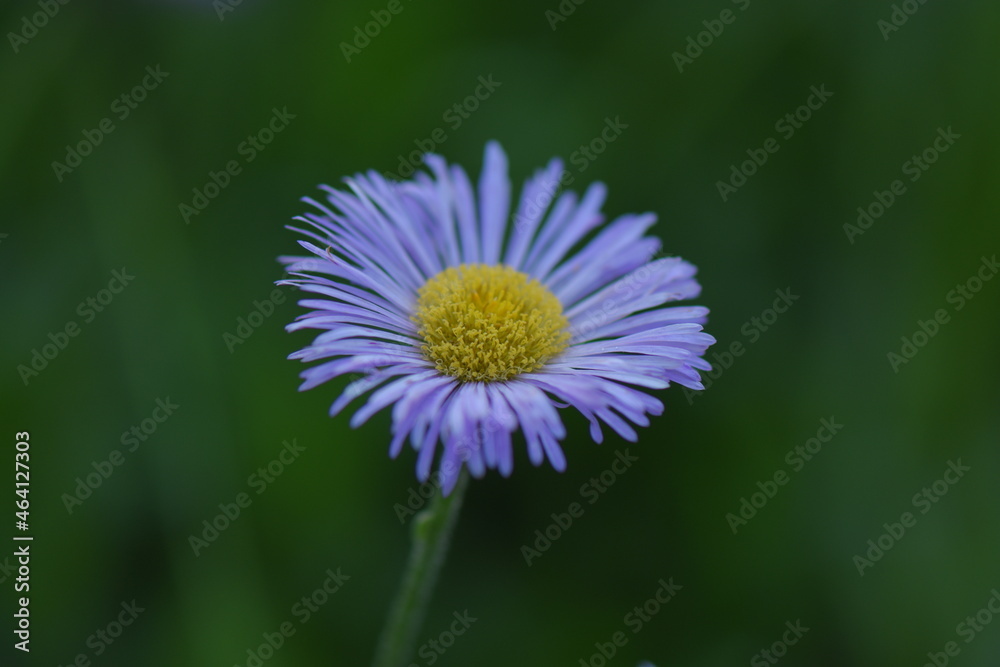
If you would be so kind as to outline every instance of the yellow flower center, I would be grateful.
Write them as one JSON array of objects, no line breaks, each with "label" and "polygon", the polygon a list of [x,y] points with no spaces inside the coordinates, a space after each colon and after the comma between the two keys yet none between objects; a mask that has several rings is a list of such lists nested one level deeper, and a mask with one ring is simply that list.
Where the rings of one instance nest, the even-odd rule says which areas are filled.
[{"label": "yellow flower center", "polygon": [[421,350],[435,365],[439,372],[453,376],[464,382],[490,382],[507,380],[519,374],[538,370],[548,360],[565,348],[569,339],[568,324],[559,301],[545,286],[527,275],[507,266],[492,266],[481,264],[465,264],[446,269],[430,279],[419,291],[417,309],[413,319],[424,342]]}]

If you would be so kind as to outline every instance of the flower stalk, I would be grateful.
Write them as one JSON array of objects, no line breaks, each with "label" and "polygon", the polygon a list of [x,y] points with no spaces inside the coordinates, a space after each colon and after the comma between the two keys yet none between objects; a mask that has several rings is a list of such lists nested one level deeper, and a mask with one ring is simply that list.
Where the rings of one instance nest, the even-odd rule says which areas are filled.
[{"label": "flower stalk", "polygon": [[468,473],[463,470],[453,491],[446,497],[439,493],[434,496],[430,506],[414,516],[412,527],[412,548],[403,578],[377,645],[373,667],[406,667],[410,664],[418,633],[421,627],[438,575],[443,564],[454,527],[457,521],[468,481]]}]

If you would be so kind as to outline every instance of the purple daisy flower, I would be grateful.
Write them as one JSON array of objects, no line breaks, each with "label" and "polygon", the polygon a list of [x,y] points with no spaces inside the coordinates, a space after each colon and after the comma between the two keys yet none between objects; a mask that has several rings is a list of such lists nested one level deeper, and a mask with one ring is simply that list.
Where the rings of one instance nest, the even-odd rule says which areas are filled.
[{"label": "purple daisy flower", "polygon": [[671,382],[703,390],[698,371],[712,368],[702,357],[715,338],[701,331],[709,310],[700,306],[663,306],[700,295],[695,266],[675,257],[654,259],[661,242],[644,234],[657,220],[652,213],[621,216],[606,226],[600,210],[607,188],[594,182],[581,198],[569,191],[554,197],[564,167],[557,158],[526,182],[514,218],[506,156],[499,144],[490,142],[477,190],[463,169],[434,154],[424,157],[431,174],[419,173],[410,181],[391,183],[373,170],[345,180],[350,192],[323,186],[327,203],[303,198],[317,210],[296,218],[308,228],[288,227],[312,239],[299,242],[311,255],[280,258],[294,279],[282,281],[318,296],[298,303],[309,310],[286,329],[320,329],[313,343],[289,356],[306,362],[327,360],[302,372],[303,391],[340,376],[361,374],[330,407],[332,417],[365,392],[373,392],[350,421],[356,428],[382,409],[392,406],[391,457],[399,455],[407,439],[417,451],[417,478],[427,480],[441,441],[440,483],[446,495],[453,489],[463,465],[477,478],[493,467],[506,477],[513,469],[512,435],[521,430],[534,466],[547,459],[558,472],[567,468],[560,442],[566,433],[557,408],[573,407],[589,420],[591,437],[600,444],[602,422],[627,440],[637,440],[632,424],[644,426],[664,409],[661,402],[641,389],[663,389]]}]

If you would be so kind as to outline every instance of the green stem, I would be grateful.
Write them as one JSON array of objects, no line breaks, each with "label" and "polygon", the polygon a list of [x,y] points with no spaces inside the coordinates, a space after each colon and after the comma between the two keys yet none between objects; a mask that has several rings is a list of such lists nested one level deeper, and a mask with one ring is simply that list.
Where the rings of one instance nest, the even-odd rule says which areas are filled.
[{"label": "green stem", "polygon": [[373,667],[406,667],[410,664],[417,637],[439,572],[444,561],[451,535],[459,513],[468,480],[468,473],[463,470],[453,491],[447,498],[436,493],[429,507],[413,518],[413,544],[408,563],[389,616],[380,636]]}]

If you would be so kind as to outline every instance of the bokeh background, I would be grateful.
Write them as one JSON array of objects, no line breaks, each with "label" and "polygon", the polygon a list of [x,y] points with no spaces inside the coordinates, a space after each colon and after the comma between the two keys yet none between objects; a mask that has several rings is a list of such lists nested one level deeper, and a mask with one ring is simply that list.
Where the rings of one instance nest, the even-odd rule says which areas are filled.
[{"label": "bokeh background", "polygon": [[[895,8],[889,2],[569,2],[401,0],[402,11],[348,61],[343,49],[387,2],[70,2],[22,41],[39,3],[17,0],[2,6],[0,169],[2,176],[3,452],[13,460],[15,432],[31,434],[32,659],[12,649],[13,572],[4,560],[5,639],[0,664],[69,665],[81,654],[94,665],[248,665],[249,655],[286,620],[298,629],[264,665],[366,665],[408,553],[408,529],[393,510],[415,488],[413,452],[387,459],[387,414],[356,431],[325,413],[344,382],[298,394],[299,365],[284,358],[311,338],[282,330],[299,313],[294,290],[239,345],[226,342],[282,275],[275,256],[296,251],[296,236],[283,228],[317,184],[368,168],[391,173],[439,127],[447,138],[434,149],[477,174],[487,139],[504,143],[516,184],[553,156],[571,157],[616,119],[628,126],[592,160],[567,161],[577,191],[600,179],[610,187],[606,214],[655,210],[665,250],[698,264],[720,370],[705,393],[661,392],[667,411],[631,446],[612,435],[599,447],[588,441],[584,419],[568,414],[567,473],[533,468],[521,452],[510,480],[494,474],[473,484],[420,642],[435,638],[465,609],[478,620],[435,663],[441,665],[600,665],[595,646],[623,630],[629,640],[608,663],[698,666],[771,663],[759,652],[782,640],[786,622],[810,628],[780,662],[799,665],[922,665],[953,640],[961,650],[949,664],[986,667],[1000,661],[1000,618],[970,636],[956,626],[985,607],[999,583],[997,312],[1000,280],[986,281],[961,310],[947,296],[999,251],[998,6],[990,3],[907,2],[907,22],[885,33]],[[639,460],[529,567],[521,553],[626,446]],[[791,479],[735,535],[726,517],[780,469]],[[189,539],[242,492],[253,503],[196,557]],[[724,202],[717,184],[771,136],[781,147]],[[187,222],[179,208],[232,159],[242,168],[206,207]],[[624,618],[670,577],[684,588],[635,634]],[[894,369],[887,357],[941,308],[950,318],[912,359]],[[917,522],[861,575],[854,560],[908,510]],[[292,607],[338,569],[351,578],[303,625]],[[845,228],[898,178],[907,189],[864,233],[849,239]],[[115,128],[69,173],[56,174],[53,165],[109,116]],[[923,514],[912,500],[958,459],[971,469]],[[823,417],[845,425],[800,471],[785,456],[815,435]],[[258,495],[248,479],[293,440],[306,449]],[[122,446],[121,434],[152,416],[158,398],[179,405],[134,452]],[[284,108],[295,118],[249,163],[239,147]],[[72,320],[81,330],[36,376],[18,371]],[[790,138],[774,124],[808,101],[812,85],[834,93]],[[960,136],[914,183],[902,169],[949,128]],[[65,498],[118,449],[125,461],[69,512]],[[143,81],[147,66],[169,73],[123,120],[113,102]],[[123,268],[135,278],[99,312],[77,310]],[[457,127],[448,110],[475,93],[481,75],[500,83]],[[132,599],[145,610],[110,645],[97,637]],[[675,55],[712,26],[724,29],[679,71]],[[777,289],[799,297],[787,311],[770,320]],[[727,361],[721,354],[738,341],[744,353]]]}]

